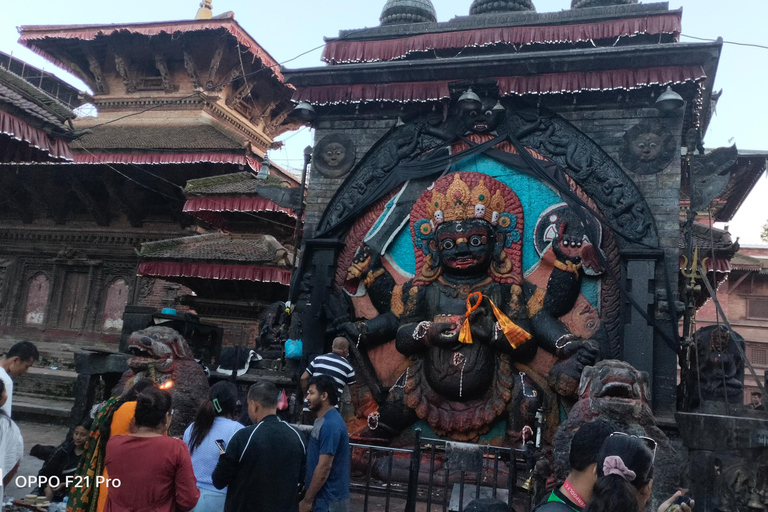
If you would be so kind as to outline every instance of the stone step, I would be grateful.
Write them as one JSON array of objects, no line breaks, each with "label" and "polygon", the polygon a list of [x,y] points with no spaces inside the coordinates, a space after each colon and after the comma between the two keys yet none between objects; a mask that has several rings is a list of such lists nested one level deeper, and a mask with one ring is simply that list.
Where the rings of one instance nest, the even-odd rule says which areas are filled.
[{"label": "stone step", "polygon": [[44,398],[59,399],[74,399],[75,395],[75,387],[77,379],[77,372],[66,370],[32,367],[28,372],[14,380],[14,410],[16,405],[17,395],[22,394]]},{"label": "stone step", "polygon": [[[55,366],[64,369],[74,369],[74,354],[80,351],[81,347],[76,344],[57,342],[36,341],[35,344],[41,357],[36,364],[37,367],[46,367]],[[16,337],[4,336],[0,336],[0,354],[5,354],[18,340]]]},{"label": "stone step", "polygon": [[51,399],[25,393],[14,394],[12,409],[13,420],[32,421],[30,422],[63,425],[67,424],[69,419],[71,410],[74,404],[74,399]]}]

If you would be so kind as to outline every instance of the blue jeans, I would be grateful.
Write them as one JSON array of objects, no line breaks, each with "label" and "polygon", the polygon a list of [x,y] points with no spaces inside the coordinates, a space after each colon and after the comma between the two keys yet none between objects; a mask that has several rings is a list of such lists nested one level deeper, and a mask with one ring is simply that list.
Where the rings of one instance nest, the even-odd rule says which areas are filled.
[{"label": "blue jeans", "polygon": [[191,512],[222,512],[224,509],[226,493],[219,492],[206,489],[200,489],[200,497],[195,507]]},{"label": "blue jeans", "polygon": [[313,506],[312,512],[349,512],[350,508],[350,498],[345,499],[336,501],[328,502],[315,499]]}]

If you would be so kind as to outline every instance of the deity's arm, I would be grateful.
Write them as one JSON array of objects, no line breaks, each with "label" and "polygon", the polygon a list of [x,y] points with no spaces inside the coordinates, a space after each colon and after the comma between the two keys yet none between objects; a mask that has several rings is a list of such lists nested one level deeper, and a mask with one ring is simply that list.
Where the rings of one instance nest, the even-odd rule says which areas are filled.
[{"label": "deity's arm", "polygon": [[404,355],[413,355],[425,351],[428,347],[427,333],[428,323],[431,319],[426,304],[426,288],[422,286],[416,286],[409,282],[393,290],[392,312],[399,320],[399,326],[396,336],[396,349]]},{"label": "deity's arm", "polygon": [[550,313],[553,317],[558,318],[569,312],[574,306],[581,291],[581,263],[579,258],[570,258],[554,248],[558,247],[553,243],[553,250],[545,252],[543,259],[551,263],[553,267],[549,277],[543,301],[543,309]]},{"label": "deity's arm", "polygon": [[[526,281],[524,285],[524,295],[530,321],[538,346],[562,359],[573,355],[580,347],[584,346],[585,342],[571,333],[569,329],[546,307],[546,291]],[[592,345],[584,349],[592,353]],[[594,357],[586,357],[593,360],[589,363],[594,362]],[[594,356],[598,355],[594,347]]]}]

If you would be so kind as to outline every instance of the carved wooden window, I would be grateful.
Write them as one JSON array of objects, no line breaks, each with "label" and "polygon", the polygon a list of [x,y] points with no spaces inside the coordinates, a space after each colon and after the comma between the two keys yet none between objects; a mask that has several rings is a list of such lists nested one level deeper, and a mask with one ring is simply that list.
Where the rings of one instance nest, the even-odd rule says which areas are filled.
[{"label": "carved wooden window", "polygon": [[747,302],[747,318],[754,319],[763,319],[768,320],[768,297],[763,298],[749,298]]},{"label": "carved wooden window", "polygon": [[30,282],[28,290],[24,319],[24,323],[28,325],[43,325],[45,321],[45,315],[49,297],[50,289],[50,282],[47,276],[43,274],[37,274]]},{"label": "carved wooden window", "polygon": [[112,282],[108,288],[102,317],[103,317],[102,332],[121,332],[123,324],[123,314],[128,301],[128,297],[129,287],[125,280],[119,279]]},{"label": "carved wooden window", "polygon": [[164,90],[163,79],[160,72],[153,61],[151,62],[147,62],[144,67],[140,71],[137,83],[137,90]]},{"label": "carved wooden window", "polygon": [[87,307],[86,301],[88,296],[87,285],[88,287],[88,274],[84,272],[66,272],[57,322],[58,327],[66,329],[81,329],[85,318],[85,314]]}]

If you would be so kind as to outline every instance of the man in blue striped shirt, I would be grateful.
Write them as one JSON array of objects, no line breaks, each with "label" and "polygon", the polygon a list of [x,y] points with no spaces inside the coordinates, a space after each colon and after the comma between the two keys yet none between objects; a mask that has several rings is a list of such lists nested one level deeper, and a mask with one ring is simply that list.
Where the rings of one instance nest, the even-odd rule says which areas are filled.
[{"label": "man in blue striped shirt", "polygon": [[[343,393],[344,386],[349,386],[355,383],[355,372],[352,366],[346,358],[349,354],[349,343],[347,339],[343,337],[338,337],[333,340],[332,348],[332,352],[315,357],[301,377],[300,383],[302,392],[302,396],[306,396],[310,378],[315,376],[324,375],[330,376],[337,385],[339,404]],[[304,408],[304,414],[306,417],[309,410],[305,399]]]}]

